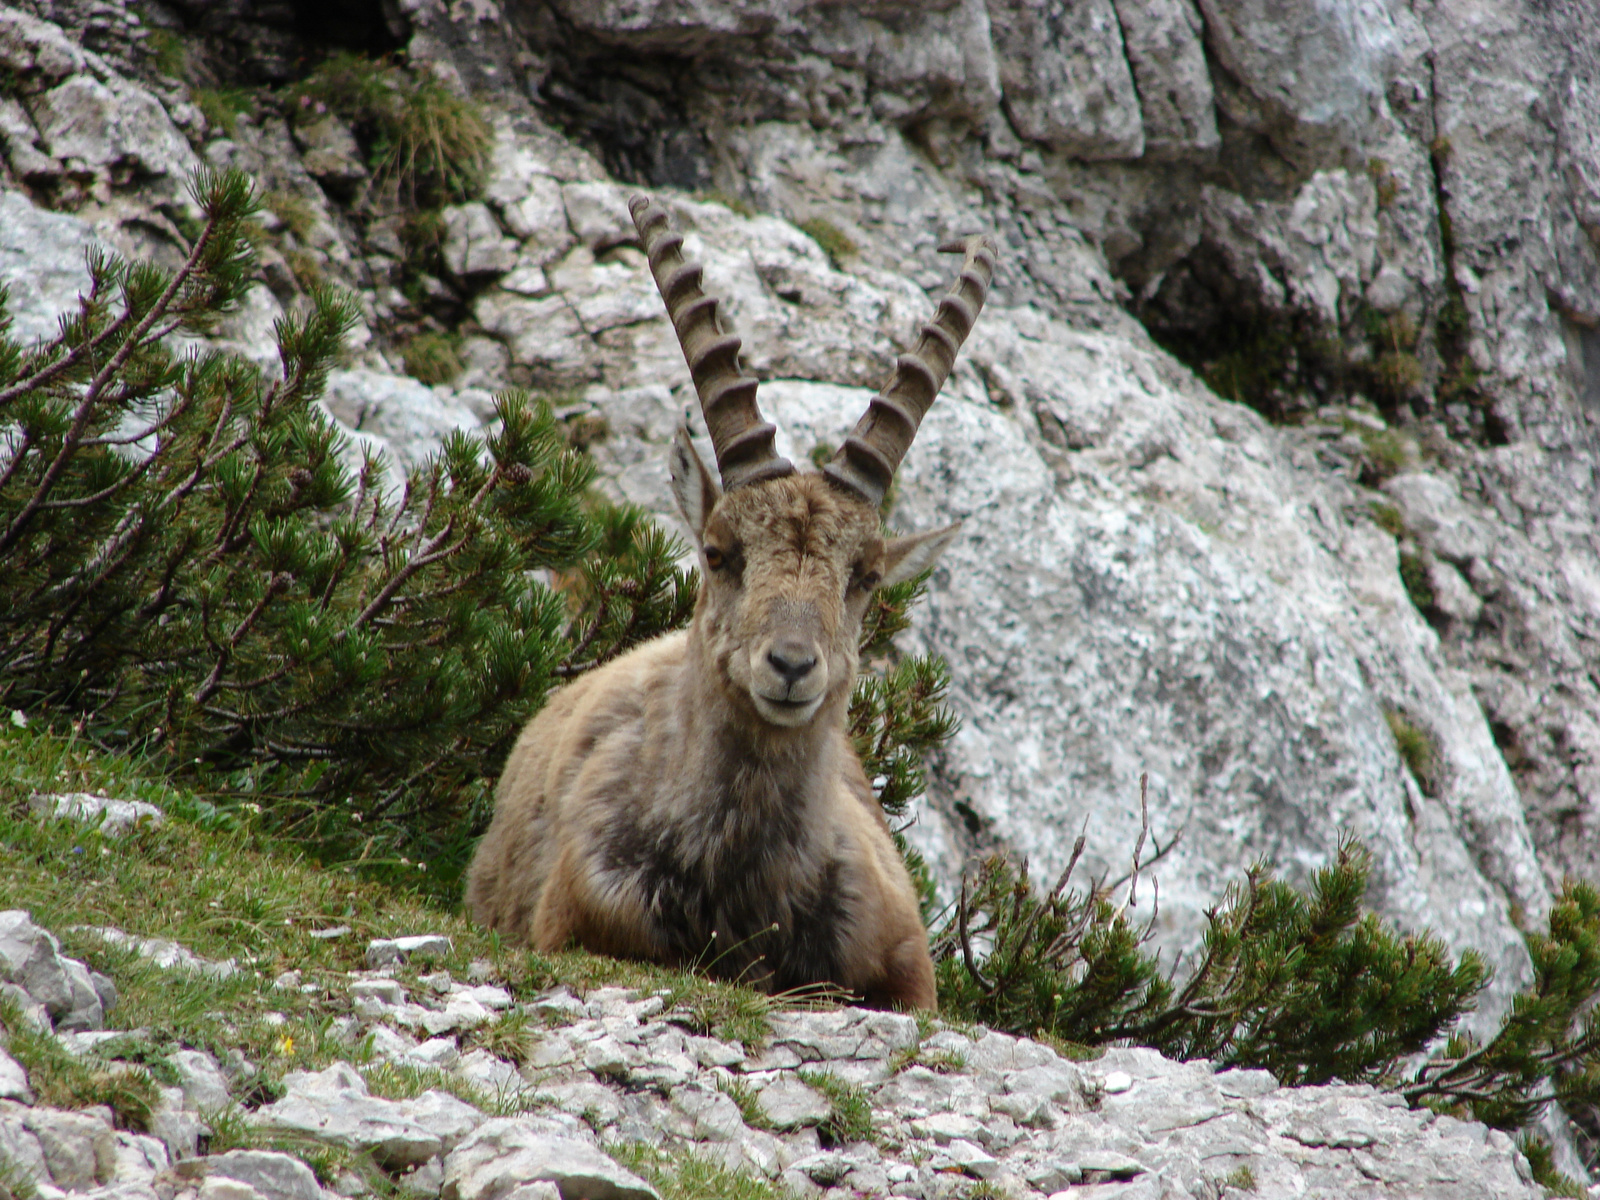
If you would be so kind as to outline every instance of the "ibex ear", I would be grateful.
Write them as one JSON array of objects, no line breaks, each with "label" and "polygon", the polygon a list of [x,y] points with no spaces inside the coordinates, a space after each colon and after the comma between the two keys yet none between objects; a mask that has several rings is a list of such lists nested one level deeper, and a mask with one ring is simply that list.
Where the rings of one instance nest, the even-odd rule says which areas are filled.
[{"label": "ibex ear", "polygon": [[923,534],[890,539],[885,544],[881,586],[896,584],[911,579],[932,567],[942,553],[953,540],[962,526],[959,521],[949,526]]},{"label": "ibex ear", "polygon": [[670,475],[673,494],[697,546],[701,543],[706,522],[722,492],[693,446],[687,425],[679,424],[670,453]]}]

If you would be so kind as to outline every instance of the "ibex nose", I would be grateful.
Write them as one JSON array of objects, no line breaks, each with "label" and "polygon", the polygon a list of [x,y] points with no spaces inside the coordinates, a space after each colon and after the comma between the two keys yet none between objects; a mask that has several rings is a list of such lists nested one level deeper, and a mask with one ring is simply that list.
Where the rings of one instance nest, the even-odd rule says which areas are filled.
[{"label": "ibex nose", "polygon": [[810,673],[817,663],[817,657],[808,647],[797,643],[773,646],[768,652],[767,658],[770,665],[791,686]]}]

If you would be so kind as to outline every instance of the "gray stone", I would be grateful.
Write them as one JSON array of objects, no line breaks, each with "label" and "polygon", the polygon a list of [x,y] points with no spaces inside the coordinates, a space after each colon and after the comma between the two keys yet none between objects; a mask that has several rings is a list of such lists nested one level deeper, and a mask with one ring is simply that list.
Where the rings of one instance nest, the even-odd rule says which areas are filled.
[{"label": "gray stone", "polygon": [[1123,45],[1121,26],[1111,0],[1070,3],[1065,0],[990,0],[989,13],[1007,112],[1019,134],[1076,157],[1091,159],[1138,158],[1145,146],[1134,83]]},{"label": "gray stone", "polygon": [[763,1116],[772,1127],[779,1130],[790,1130],[809,1125],[814,1125],[826,1119],[831,1111],[831,1104],[826,1097],[794,1076],[786,1073],[760,1087],[756,1093],[756,1102]]},{"label": "gray stone", "polygon": [[349,188],[367,178],[369,173],[362,159],[360,148],[349,126],[337,116],[330,113],[313,120],[299,120],[294,125],[294,135],[303,152],[302,162],[307,173],[330,188]]},{"label": "gray stone", "polygon": [[59,944],[51,934],[35,925],[27,912],[19,910],[0,911],[0,980],[18,986],[53,1018],[71,1011],[74,999],[73,980],[59,951]]},{"label": "gray stone", "polygon": [[674,1090],[671,1095],[671,1103],[692,1122],[694,1139],[705,1142],[724,1142],[737,1140],[749,1133],[738,1105],[730,1096],[714,1089],[698,1085],[685,1085]]},{"label": "gray stone", "polygon": [[167,939],[138,937],[112,927],[79,926],[74,931],[93,935],[110,944],[129,949],[149,960],[162,969],[189,972],[217,980],[225,980],[233,977],[239,970],[237,962],[232,958],[220,961],[206,959],[193,953],[178,943]]},{"label": "gray stone", "polygon": [[116,1143],[109,1120],[87,1114],[34,1107],[21,1114],[21,1124],[37,1139],[51,1182],[66,1191],[85,1190],[107,1182],[115,1176],[117,1164]]},{"label": "gray stone", "polygon": [[981,1179],[992,1179],[1002,1170],[999,1161],[975,1144],[963,1139],[954,1139],[945,1147],[945,1153],[953,1164],[974,1177]]},{"label": "gray stone", "polygon": [[[417,381],[363,368],[330,371],[324,402],[328,411],[346,428],[378,439],[402,472],[417,468],[437,449],[441,438],[457,430],[480,430],[482,421],[466,406],[459,403],[448,388],[427,386]],[[366,964],[374,969],[397,965],[414,957],[438,957],[449,952],[450,940],[440,935],[420,935],[393,939],[375,939],[368,944]]]},{"label": "gray stone", "polygon": [[564,1200],[658,1200],[657,1194],[641,1179],[622,1168],[591,1144],[549,1132],[530,1118],[503,1118],[488,1121],[451,1153],[445,1162],[445,1176],[441,1194],[444,1200],[500,1200],[515,1187],[539,1181],[555,1182]]},{"label": "gray stone", "polygon": [[198,1189],[197,1200],[258,1200],[263,1194],[248,1183],[222,1176],[214,1176],[203,1178]]},{"label": "gray stone", "polygon": [[592,252],[597,252],[618,244],[634,241],[637,237],[627,205],[626,195],[622,187],[609,183],[571,183],[562,186],[561,193],[570,227],[576,238]]},{"label": "gray stone", "polygon": [[[301,1136],[371,1154],[378,1163],[393,1171],[423,1163],[443,1152],[445,1145],[444,1129],[460,1137],[472,1124],[464,1118],[461,1110],[472,1111],[452,1098],[437,1097],[414,1110],[415,1102],[402,1103],[370,1096],[364,1079],[346,1064],[337,1063],[321,1072],[292,1072],[284,1078],[286,1093],[282,1099],[251,1114],[250,1124],[271,1133]],[[430,1115],[431,1125],[419,1118]]]},{"label": "gray stone", "polygon": [[115,1163],[113,1174],[116,1183],[148,1184],[159,1174],[168,1170],[171,1165],[171,1157],[166,1146],[159,1138],[119,1130],[115,1135]]},{"label": "gray stone", "polygon": [[200,1137],[210,1135],[211,1129],[196,1113],[187,1108],[183,1091],[176,1087],[158,1087],[159,1102],[153,1107],[149,1121],[149,1131],[163,1142],[173,1159],[187,1159],[197,1155]]},{"label": "gray stone", "polygon": [[501,1102],[510,1102],[520,1094],[530,1089],[531,1085],[521,1075],[514,1064],[498,1058],[479,1047],[465,1054],[453,1072],[455,1076],[492,1099]]},{"label": "gray stone", "polygon": [[38,99],[35,117],[42,140],[52,157],[75,161],[108,177],[113,169],[130,167],[147,175],[166,176],[176,182],[198,163],[184,136],[175,129],[159,101],[149,93],[118,78],[101,80],[75,75]]},{"label": "gray stone", "polygon": [[310,1168],[290,1155],[268,1151],[236,1150],[220,1155],[188,1159],[177,1164],[176,1171],[182,1178],[202,1181],[216,1176],[248,1185],[267,1200],[323,1200],[322,1190]]},{"label": "gray stone", "polygon": [[121,800],[83,793],[66,794],[33,794],[29,800],[31,811],[53,819],[68,819],[93,825],[107,837],[116,838],[143,823],[160,826],[165,818],[161,808],[145,802]]},{"label": "gray stone", "polygon": [[453,1069],[462,1061],[459,1046],[454,1038],[445,1037],[430,1039],[405,1052],[402,1057],[409,1063],[422,1067],[448,1071]]},{"label": "gray stone", "polygon": [[1146,155],[1155,157],[1215,149],[1219,143],[1211,81],[1202,43],[1204,25],[1191,0],[1115,0],[1122,36],[1137,92]]},{"label": "gray stone", "polygon": [[447,207],[443,210],[444,234],[441,250],[446,266],[452,275],[463,279],[506,272],[516,265],[518,258],[518,243],[505,235],[487,206],[478,202]]},{"label": "gray stone", "polygon": [[402,1173],[395,1180],[396,1185],[400,1191],[411,1196],[426,1197],[438,1197],[443,1181],[443,1168],[441,1158],[435,1157]]},{"label": "gray stone", "polygon": [[29,1105],[34,1101],[25,1069],[0,1046],[0,1100],[16,1100]]},{"label": "gray stone", "polygon": [[216,1112],[227,1108],[232,1101],[227,1081],[211,1054],[201,1050],[181,1049],[169,1055],[168,1061],[178,1076],[186,1106],[202,1113]]}]

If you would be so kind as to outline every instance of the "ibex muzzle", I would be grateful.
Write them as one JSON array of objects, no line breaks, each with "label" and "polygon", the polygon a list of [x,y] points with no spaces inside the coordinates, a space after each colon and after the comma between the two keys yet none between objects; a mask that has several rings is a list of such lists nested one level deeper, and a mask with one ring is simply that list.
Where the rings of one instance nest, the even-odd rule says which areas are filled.
[{"label": "ibex muzzle", "polygon": [[893,475],[975,320],[993,275],[996,248],[987,237],[968,239],[959,280],[838,452],[819,472],[799,472],[774,449],[774,430],[755,406],[757,382],[739,368],[739,339],[726,333],[663,210],[641,196],[630,208],[688,364],[714,448],[720,483],[680,428],[671,456],[673,491],[701,554],[702,581],[691,628],[638,648],[559,692],[525,730],[506,765],[493,820],[471,867],[467,898],[477,921],[548,951],[575,941],[593,951],[708,967],[773,991],[832,982],[877,1005],[933,1007],[935,984],[917,897],[845,728],[863,616],[875,588],[925,571],[954,536],[956,527],[903,538],[884,538],[878,512]]}]

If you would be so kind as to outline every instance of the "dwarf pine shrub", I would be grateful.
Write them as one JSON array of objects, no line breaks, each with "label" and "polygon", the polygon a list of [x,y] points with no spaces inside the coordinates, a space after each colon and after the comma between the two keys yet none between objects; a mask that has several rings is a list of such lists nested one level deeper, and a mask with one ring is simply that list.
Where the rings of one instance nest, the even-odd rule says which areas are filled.
[{"label": "dwarf pine shrub", "polygon": [[246,232],[256,199],[243,175],[202,172],[193,188],[207,221],[180,268],[170,272],[97,254],[89,260],[89,288],[56,336],[32,347],[0,336],[0,701],[10,708],[68,712],[101,741],[207,777],[207,787],[269,805],[284,822],[380,860],[403,853],[437,862],[448,878],[464,859],[502,755],[550,687],[687,618],[690,581],[674,568],[675,544],[640,512],[598,504],[587,495],[593,464],[570,449],[549,409],[514,391],[498,397],[495,432],[484,438],[457,433],[403,481],[352,448],[316,404],[355,314],[352,302],[327,291],[277,327],[281,372],[272,379],[244,359],[180,347],[178,333],[208,328],[242,293],[255,266]]},{"label": "dwarf pine shrub", "polygon": [[987,859],[933,939],[942,1011],[950,1016],[1085,1045],[1138,1043],[1180,1060],[1207,1058],[1227,1066],[1270,1069],[1283,1083],[1365,1082],[1398,1090],[1409,1100],[1513,1130],[1526,1126],[1553,1100],[1571,1109],[1600,1104],[1600,1021],[1592,1010],[1600,990],[1600,893],[1588,884],[1568,883],[1551,913],[1548,934],[1529,937],[1536,977],[1485,1044],[1458,1032],[1441,1048],[1437,1042],[1474,1004],[1490,977],[1480,957],[1468,950],[1456,962],[1432,934],[1404,936],[1360,908],[1372,864],[1369,852],[1348,841],[1304,893],[1278,880],[1260,863],[1210,912],[1199,956],[1184,970],[1165,969],[1146,948],[1152,927],[1134,924],[1103,882],[1069,890],[1071,865],[1048,893],[1034,890],[1025,867],[998,856]]}]

